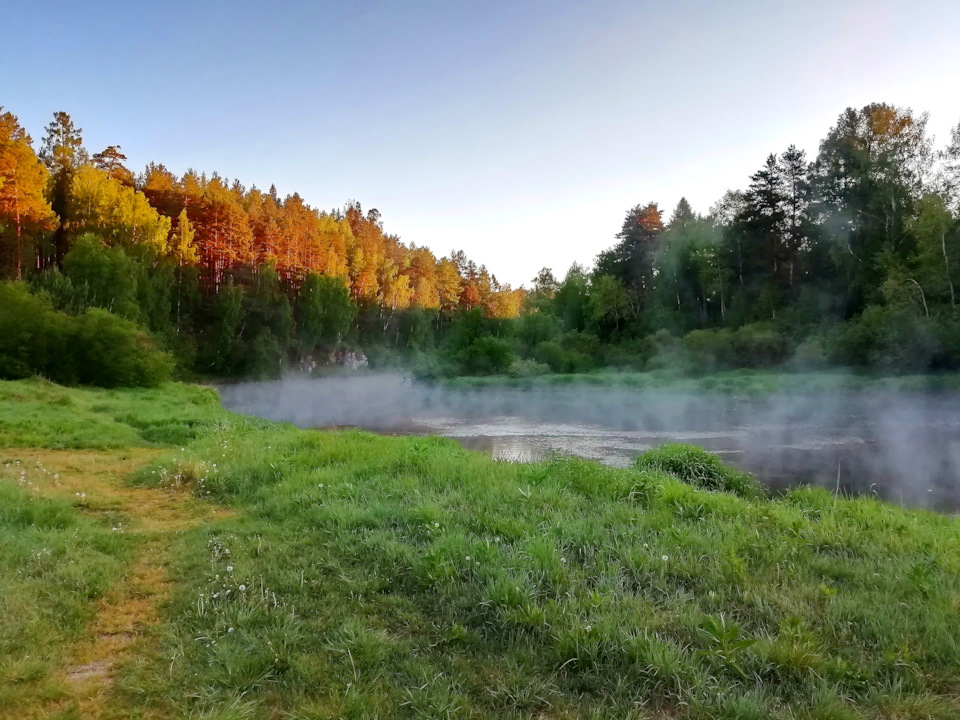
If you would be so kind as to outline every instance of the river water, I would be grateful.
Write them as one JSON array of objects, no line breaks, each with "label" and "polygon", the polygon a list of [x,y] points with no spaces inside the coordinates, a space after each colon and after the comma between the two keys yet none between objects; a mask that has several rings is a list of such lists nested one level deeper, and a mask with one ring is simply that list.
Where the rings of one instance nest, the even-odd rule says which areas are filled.
[{"label": "river water", "polygon": [[452,390],[416,383],[397,375],[357,375],[228,385],[218,388],[226,408],[308,427],[355,426],[378,432],[445,436],[504,461],[531,462],[558,453],[576,455],[614,466],[627,466],[641,452],[669,440],[699,445],[719,454],[726,461],[754,474],[775,491],[809,482],[848,494],[873,494],[902,505],[960,512],[960,398],[955,394],[861,391],[809,394],[801,387],[774,394],[745,397],[585,386],[526,389]]}]

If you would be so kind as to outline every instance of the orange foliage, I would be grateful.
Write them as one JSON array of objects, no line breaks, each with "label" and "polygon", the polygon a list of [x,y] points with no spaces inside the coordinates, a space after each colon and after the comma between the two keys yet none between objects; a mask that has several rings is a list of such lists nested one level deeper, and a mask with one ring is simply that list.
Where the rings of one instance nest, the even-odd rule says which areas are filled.
[{"label": "orange foliage", "polygon": [[384,233],[379,211],[372,209],[364,213],[359,203],[349,202],[343,212],[326,213],[312,208],[296,192],[280,201],[273,187],[267,194],[255,188],[246,191],[238,182],[228,183],[215,175],[209,178],[190,171],[179,180],[161,165],[148,165],[139,186],[154,208],[172,219],[171,237],[177,230],[179,213],[185,209],[193,229],[201,267],[214,287],[218,287],[224,271],[239,265],[272,262],[280,276],[295,286],[310,272],[344,278],[356,303],[374,303],[392,310],[415,306],[452,314],[459,307],[483,306],[486,314],[492,317],[511,317],[519,314],[522,293],[499,286],[483,267],[479,269],[460,252],[439,260],[429,249],[402,243],[398,237]]}]

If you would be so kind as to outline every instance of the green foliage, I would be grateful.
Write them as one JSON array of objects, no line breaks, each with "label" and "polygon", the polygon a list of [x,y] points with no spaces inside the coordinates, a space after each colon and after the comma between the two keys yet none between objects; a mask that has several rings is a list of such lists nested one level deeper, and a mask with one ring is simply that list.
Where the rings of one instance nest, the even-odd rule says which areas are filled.
[{"label": "green foliage", "polygon": [[906,308],[871,306],[859,317],[836,328],[830,335],[827,342],[828,357],[834,362],[852,366],[867,367],[896,372],[918,371],[928,368],[937,350],[937,337],[932,322]]},{"label": "green foliage", "polygon": [[662,471],[673,475],[683,481],[704,489],[731,492],[746,498],[755,498],[761,496],[760,486],[752,476],[725,464],[715,455],[697,446],[674,443],[667,443],[644,453],[636,459],[636,467],[643,470]]},{"label": "green foliage", "polygon": [[590,356],[583,353],[568,349],[558,341],[547,341],[537,345],[532,355],[536,361],[549,367],[555,373],[569,373],[584,372],[592,369],[594,363]]},{"label": "green foliage", "polygon": [[335,345],[346,334],[356,313],[356,306],[351,303],[349,291],[342,279],[310,273],[304,280],[299,289],[295,310],[298,345],[301,353],[310,353],[318,344]]},{"label": "green foliage", "polygon": [[63,274],[84,298],[83,307],[100,307],[125,318],[136,320],[139,315],[139,308],[136,301],[138,276],[136,264],[121,247],[109,247],[96,235],[86,234],[76,240],[63,260]]},{"label": "green foliage", "polygon": [[59,382],[98,385],[104,387],[129,386],[154,386],[170,378],[173,368],[173,360],[158,349],[148,335],[133,323],[97,308],[92,308],[79,315],[69,316],[54,310],[48,297],[32,295],[26,285],[18,283],[2,283],[0,287],[0,377],[19,378],[40,374]]},{"label": "green foliage", "polygon": [[[74,352],[78,383],[104,387],[156,386],[170,379],[174,366],[174,361],[169,355],[158,350],[151,338],[135,324],[97,308],[91,308],[87,312],[72,319],[73,329],[70,341],[76,345]],[[56,360],[49,375],[56,380]]]},{"label": "green foliage", "polygon": [[535,347],[541,343],[553,340],[561,334],[562,325],[560,319],[550,312],[543,311],[525,313],[517,319],[515,333],[517,340],[525,346],[531,348]]},{"label": "green foliage", "polygon": [[516,357],[510,343],[504,340],[490,336],[482,336],[458,352],[453,356],[459,364],[462,372],[473,375],[484,375],[501,374],[508,370],[514,362]]}]

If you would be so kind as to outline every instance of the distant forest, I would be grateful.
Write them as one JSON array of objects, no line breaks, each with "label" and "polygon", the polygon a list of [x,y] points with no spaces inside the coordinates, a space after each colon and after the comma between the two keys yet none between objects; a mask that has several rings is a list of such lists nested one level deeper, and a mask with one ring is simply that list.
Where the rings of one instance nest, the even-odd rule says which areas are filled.
[{"label": "distant forest", "polygon": [[[704,372],[731,367],[787,366],[801,370],[836,365],[896,372],[960,368],[960,124],[940,148],[927,133],[927,117],[884,103],[843,111],[811,159],[794,146],[768,157],[743,190],[729,191],[704,215],[682,200],[666,219],[655,201],[630,208],[612,248],[599,254],[592,269],[574,265],[561,280],[545,267],[527,289],[512,289],[457,251],[443,258],[386,232],[378,212],[351,201],[343,210],[318,211],[296,194],[285,196],[191,170],[178,177],[156,163],[135,175],[117,145],[91,155],[70,116],[58,111],[47,128],[38,153],[14,114],[0,112],[0,261],[4,277],[28,289],[3,291],[20,303],[40,302],[50,317],[83,318],[95,309],[139,326],[143,342],[155,343],[186,373],[214,376],[267,376],[326,362],[336,349],[363,349],[374,364],[407,363],[428,374],[583,372],[600,366]],[[13,318],[12,299],[0,313],[0,375],[17,376],[49,368],[36,327]]]}]

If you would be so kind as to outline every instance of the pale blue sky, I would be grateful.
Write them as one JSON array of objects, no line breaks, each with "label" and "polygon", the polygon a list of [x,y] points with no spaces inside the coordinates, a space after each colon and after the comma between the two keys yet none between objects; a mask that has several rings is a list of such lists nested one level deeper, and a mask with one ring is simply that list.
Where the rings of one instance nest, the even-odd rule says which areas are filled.
[{"label": "pale blue sky", "polygon": [[461,2],[155,2],[50,2],[35,0],[4,7],[0,48],[0,104],[17,114],[38,143],[54,110],[71,113],[92,152],[119,143],[137,172],[151,159],[179,172],[192,167],[287,193],[298,191],[312,205],[329,210],[353,198],[380,210],[388,230],[442,255],[457,247],[491,268],[501,281],[524,284],[545,264],[562,274],[573,261],[588,263],[613,240],[629,206],[655,200],[668,213],[683,194],[702,213],[729,188],[743,187],[768,154],[794,143],[811,153],[843,109],[879,100],[930,112],[930,128],[941,142],[960,120],[960,1],[655,2],[536,0]]}]

